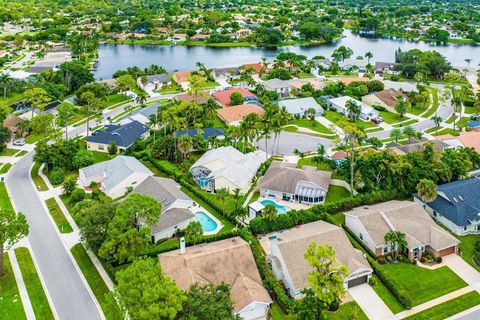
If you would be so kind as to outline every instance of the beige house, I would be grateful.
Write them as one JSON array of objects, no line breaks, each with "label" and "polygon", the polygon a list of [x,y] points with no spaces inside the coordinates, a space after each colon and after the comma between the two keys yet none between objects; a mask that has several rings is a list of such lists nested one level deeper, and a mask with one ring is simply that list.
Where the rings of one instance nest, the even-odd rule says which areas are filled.
[{"label": "beige house", "polygon": [[186,290],[194,283],[219,285],[223,282],[229,285],[231,297],[234,304],[234,312],[245,320],[266,319],[269,305],[273,302],[263,285],[252,253],[249,244],[239,237],[227,239],[185,248],[181,242],[181,249],[161,254],[157,257],[166,274],[174,280],[179,288]]},{"label": "beige house", "polygon": [[308,278],[308,273],[313,271],[312,267],[304,257],[305,252],[311,243],[315,243],[319,245],[327,245],[333,248],[336,254],[336,259],[339,264],[344,265],[348,268],[348,275],[344,280],[345,288],[351,288],[355,286],[367,283],[373,271],[363,254],[360,250],[354,248],[344,232],[341,228],[323,221],[318,221],[305,224],[292,229],[286,230],[268,235],[270,250],[269,258],[272,266],[272,271],[276,278],[283,282],[290,295],[296,299],[303,297],[301,290],[309,287]]},{"label": "beige house", "polygon": [[381,91],[373,93],[367,95],[362,97],[362,102],[368,105],[373,106],[378,105],[384,107],[390,111],[394,111],[394,107],[398,100],[401,99],[407,100],[407,96],[400,91],[397,91],[393,89],[386,89]]},{"label": "beige house", "polygon": [[351,211],[345,213],[345,224],[359,240],[363,242],[368,249],[377,256],[386,255],[397,249],[385,242],[384,238],[387,233],[391,231],[400,231],[406,235],[407,247],[402,249],[411,261],[420,259],[423,252],[428,252],[437,257],[442,257],[449,254],[458,253],[458,249],[459,241],[439,226],[433,220],[420,204],[407,201],[389,201],[371,206],[359,207]]}]

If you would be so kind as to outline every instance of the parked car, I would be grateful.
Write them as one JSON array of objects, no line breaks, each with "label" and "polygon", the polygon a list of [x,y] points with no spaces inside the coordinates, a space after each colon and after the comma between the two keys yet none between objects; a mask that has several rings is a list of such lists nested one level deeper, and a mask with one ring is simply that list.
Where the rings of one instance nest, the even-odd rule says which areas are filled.
[{"label": "parked car", "polygon": [[380,117],[376,118],[372,118],[371,121],[372,122],[376,124],[380,124],[380,123],[384,122],[384,119]]},{"label": "parked car", "polygon": [[18,139],[17,141],[16,139],[13,143],[14,146],[21,146],[25,145],[25,140],[23,139]]}]

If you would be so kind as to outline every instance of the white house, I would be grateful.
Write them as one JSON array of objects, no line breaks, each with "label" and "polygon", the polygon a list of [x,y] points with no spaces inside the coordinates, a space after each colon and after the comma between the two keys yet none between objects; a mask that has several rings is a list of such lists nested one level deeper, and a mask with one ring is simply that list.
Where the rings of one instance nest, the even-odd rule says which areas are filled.
[{"label": "white house", "polygon": [[191,285],[195,283],[202,285],[210,283],[216,285],[223,283],[230,285],[230,293],[234,307],[233,312],[245,320],[253,320],[266,319],[268,315],[268,310],[272,300],[264,287],[253,256],[248,243],[239,237],[206,243],[186,248],[181,244],[180,250],[163,253],[158,256],[160,264],[165,273],[174,280],[177,286],[184,290],[188,290]]},{"label": "white house", "polygon": [[388,232],[397,231],[404,233],[407,244],[406,248],[401,248],[411,261],[420,259],[423,252],[428,252],[437,257],[442,257],[446,255],[458,252],[458,247],[459,241],[454,237],[437,225],[424,209],[416,203],[407,201],[390,201],[370,206],[359,207],[345,213],[345,224],[351,231],[371,252],[377,256],[386,255],[397,249],[385,241],[385,236]]},{"label": "white house", "polygon": [[347,104],[348,101],[352,101],[356,103],[361,109],[360,118],[366,121],[379,117],[379,112],[372,107],[362,102],[352,98],[348,96],[344,96],[340,97],[334,98],[328,100],[329,105],[334,108],[338,112],[345,115],[348,115],[348,111]]},{"label": "white house", "polygon": [[180,186],[172,179],[151,176],[146,179],[135,188],[133,192],[150,196],[158,201],[162,206],[159,221],[151,227],[152,241],[156,242],[161,239],[174,236],[179,229],[184,229],[188,226],[190,222],[195,221],[195,214],[190,210],[194,205],[193,200],[180,190]]},{"label": "white house", "polygon": [[349,272],[348,276],[344,279],[345,288],[351,288],[355,286],[367,283],[373,271],[366,259],[360,250],[354,248],[344,232],[341,228],[323,221],[318,221],[305,224],[292,229],[286,230],[268,235],[270,250],[269,258],[274,276],[283,282],[288,292],[295,300],[303,297],[301,290],[309,287],[308,278],[308,273],[314,270],[313,268],[304,257],[304,255],[309,245],[314,242],[319,245],[328,245],[335,251],[335,255],[338,263],[347,266]]},{"label": "white house", "polygon": [[136,158],[127,156],[118,156],[113,159],[96,164],[83,168],[79,169],[79,184],[83,187],[89,187],[92,183],[101,184],[101,190],[108,196],[114,199],[124,195],[128,190],[129,187],[134,187],[142,182],[154,174],[138,160]]},{"label": "white house", "polygon": [[286,111],[293,115],[306,116],[309,109],[315,110],[315,116],[321,116],[324,112],[323,108],[319,105],[315,99],[311,97],[305,97],[307,98],[292,99],[288,99],[279,101],[278,104],[281,108],[285,107]]},{"label": "white house", "polygon": [[289,96],[292,88],[292,86],[286,81],[278,79],[274,78],[276,79],[272,79],[265,81],[262,83],[265,89],[267,90],[276,92],[278,94],[279,98],[284,98]]},{"label": "white house", "polygon": [[231,146],[227,146],[207,151],[202,157],[195,162],[189,170],[193,178],[202,189],[212,192],[224,188],[232,192],[236,189],[240,189],[241,193],[246,193],[262,162],[263,157],[260,152],[253,152],[244,154]]}]

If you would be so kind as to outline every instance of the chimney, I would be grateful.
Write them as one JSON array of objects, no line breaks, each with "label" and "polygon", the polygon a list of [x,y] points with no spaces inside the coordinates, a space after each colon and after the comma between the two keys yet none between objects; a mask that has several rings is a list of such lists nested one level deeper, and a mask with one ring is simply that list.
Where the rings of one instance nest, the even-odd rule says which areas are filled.
[{"label": "chimney", "polygon": [[186,249],[185,248],[185,239],[186,238],[182,237],[180,239],[180,254],[184,254]]}]

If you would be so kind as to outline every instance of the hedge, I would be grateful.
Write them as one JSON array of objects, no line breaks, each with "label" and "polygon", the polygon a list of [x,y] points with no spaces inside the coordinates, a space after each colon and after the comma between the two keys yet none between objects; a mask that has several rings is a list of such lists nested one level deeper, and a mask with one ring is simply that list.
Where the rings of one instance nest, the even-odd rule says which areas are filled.
[{"label": "hedge", "polygon": [[256,234],[267,233],[291,228],[297,225],[319,220],[323,220],[330,223],[335,224],[332,214],[351,210],[356,207],[363,205],[369,205],[394,199],[398,197],[398,193],[395,191],[379,191],[366,194],[359,194],[353,197],[349,197],[335,203],[316,205],[309,209],[296,211],[297,210],[292,210],[284,214],[278,215],[274,221],[269,221],[261,217],[257,217],[250,221],[249,227],[255,235]]},{"label": "hedge", "polygon": [[275,277],[272,273],[266,261],[263,250],[257,238],[253,235],[249,229],[244,228],[239,232],[240,237],[249,243],[258,269],[263,282],[264,286],[283,311],[283,312],[287,314],[294,311],[295,307],[295,303],[285,291],[284,287],[280,283]]}]

